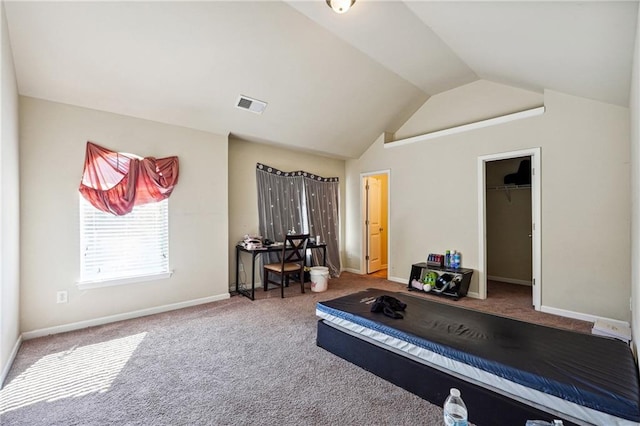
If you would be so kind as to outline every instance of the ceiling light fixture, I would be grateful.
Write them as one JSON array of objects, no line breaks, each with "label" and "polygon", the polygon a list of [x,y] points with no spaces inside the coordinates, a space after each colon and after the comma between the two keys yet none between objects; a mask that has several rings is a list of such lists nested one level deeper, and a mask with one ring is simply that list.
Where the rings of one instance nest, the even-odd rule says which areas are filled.
[{"label": "ceiling light fixture", "polygon": [[326,2],[330,8],[336,12],[336,13],[341,14],[345,13],[346,12],[352,7],[355,2],[355,0],[326,0]]}]

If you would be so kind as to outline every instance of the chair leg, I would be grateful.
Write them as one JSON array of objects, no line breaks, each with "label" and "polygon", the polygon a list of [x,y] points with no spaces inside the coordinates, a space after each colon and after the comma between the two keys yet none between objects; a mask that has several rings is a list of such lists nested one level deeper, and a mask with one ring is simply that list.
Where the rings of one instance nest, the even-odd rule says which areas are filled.
[{"label": "chair leg", "polygon": [[285,277],[289,277],[284,274],[282,274],[280,275],[281,279],[280,285],[281,289],[281,298],[284,298],[284,291]]},{"label": "chair leg", "polygon": [[301,293],[305,293],[304,283],[305,279],[304,274],[304,268],[302,268],[299,275],[301,287]]}]

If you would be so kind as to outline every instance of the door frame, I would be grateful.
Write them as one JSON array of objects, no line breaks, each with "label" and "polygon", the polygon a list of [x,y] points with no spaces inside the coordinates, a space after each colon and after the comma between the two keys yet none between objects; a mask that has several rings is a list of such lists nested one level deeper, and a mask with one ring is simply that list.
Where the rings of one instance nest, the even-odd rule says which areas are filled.
[{"label": "door frame", "polygon": [[386,170],[372,171],[373,172],[360,173],[360,199],[361,207],[360,212],[361,234],[361,244],[360,273],[363,274],[367,274],[367,267],[366,258],[368,251],[368,233],[366,221],[368,208],[365,188],[366,180],[369,176],[380,175],[387,175],[387,201],[386,205],[387,213],[387,221],[386,225],[387,235],[387,277],[392,265],[390,249],[391,245],[390,213],[391,189],[391,176],[390,169],[384,169]]},{"label": "door frame", "polygon": [[[366,274],[370,274],[382,270],[382,255],[385,250],[382,246],[382,236],[385,235],[382,231],[386,232],[386,224],[381,221],[387,215],[382,213],[383,207],[386,211],[386,205],[383,205],[382,181],[387,179],[385,175],[371,175],[365,178],[367,184],[365,190],[365,198],[367,206],[366,210],[367,246],[367,250],[368,258],[365,263],[365,270]],[[374,234],[377,234],[377,246],[373,244],[374,238]],[[377,258],[372,255],[377,251]]]},{"label": "door frame", "polygon": [[486,272],[487,268],[486,249],[486,162],[509,159],[527,156],[531,158],[532,177],[531,182],[531,195],[532,209],[531,213],[532,231],[532,303],[535,310],[539,311],[541,306],[542,283],[541,274],[541,199],[540,195],[541,179],[541,147],[537,147],[521,150],[491,154],[478,157],[478,222],[479,234],[478,257],[478,291],[480,299],[487,299],[487,277]]}]

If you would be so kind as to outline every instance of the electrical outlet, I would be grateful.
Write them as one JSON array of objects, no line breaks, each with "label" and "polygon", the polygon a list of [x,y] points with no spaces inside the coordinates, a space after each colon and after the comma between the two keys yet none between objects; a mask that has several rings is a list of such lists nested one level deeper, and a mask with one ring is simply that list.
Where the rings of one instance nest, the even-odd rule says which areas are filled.
[{"label": "electrical outlet", "polygon": [[67,303],[68,301],[68,292],[66,291],[58,291],[56,297],[56,303],[60,304],[61,303]]}]

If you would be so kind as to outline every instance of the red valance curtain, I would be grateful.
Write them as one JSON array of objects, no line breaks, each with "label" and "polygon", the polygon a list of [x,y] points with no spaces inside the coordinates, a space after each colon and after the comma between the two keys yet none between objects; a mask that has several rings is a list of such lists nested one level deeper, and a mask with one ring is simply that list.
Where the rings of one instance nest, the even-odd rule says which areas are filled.
[{"label": "red valance curtain", "polygon": [[169,197],[178,179],[178,160],[176,156],[158,159],[151,157],[141,159],[129,154],[118,153],[99,146],[91,142],[87,142],[84,169],[79,191],[93,206],[102,211],[118,215],[124,215],[130,212],[134,206],[163,200]]}]

